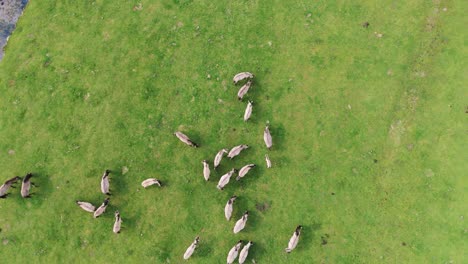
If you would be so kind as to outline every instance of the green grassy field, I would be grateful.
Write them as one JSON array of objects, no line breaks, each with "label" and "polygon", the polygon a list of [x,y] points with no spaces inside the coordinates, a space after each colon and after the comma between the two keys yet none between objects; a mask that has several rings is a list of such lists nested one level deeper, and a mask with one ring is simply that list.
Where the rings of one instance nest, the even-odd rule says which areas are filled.
[{"label": "green grassy field", "polygon": [[[30,1],[10,40],[0,65],[0,153],[1,181],[31,171],[36,174],[33,199],[21,199],[17,188],[8,199],[0,200],[0,256],[3,263],[183,263],[182,254],[198,234],[202,241],[189,263],[225,263],[228,251],[239,239],[254,240],[247,263],[330,263],[467,263],[468,172],[467,153],[467,76],[466,1],[460,1],[265,1],[145,1]],[[96,219],[76,206],[73,201],[80,199],[100,204],[104,198],[99,189],[100,177],[106,168],[112,169],[110,206],[103,217]],[[244,123],[242,118],[246,103],[236,100],[238,86],[232,85],[232,76],[242,70],[256,74],[255,83],[246,98],[256,102],[251,121]],[[219,149],[247,143],[250,147],[233,161],[224,160],[208,184],[203,178],[201,160],[212,160]],[[252,162],[259,165],[241,182],[231,182],[222,193],[214,187],[222,173]],[[234,194],[238,195],[233,218],[238,219],[244,210],[252,211],[245,230],[235,236],[232,232],[235,220],[225,221],[223,210],[227,199]],[[304,226],[299,246],[289,255],[283,251],[297,224]],[[197,149],[186,147],[171,134],[178,130],[184,131],[202,146]],[[275,147],[268,152],[263,142],[263,127],[269,120]],[[167,184],[164,188],[141,189],[140,182],[154,176]],[[120,210],[124,222],[121,235],[112,234],[114,210]],[[265,169],[265,153],[270,155],[274,168]]]}]

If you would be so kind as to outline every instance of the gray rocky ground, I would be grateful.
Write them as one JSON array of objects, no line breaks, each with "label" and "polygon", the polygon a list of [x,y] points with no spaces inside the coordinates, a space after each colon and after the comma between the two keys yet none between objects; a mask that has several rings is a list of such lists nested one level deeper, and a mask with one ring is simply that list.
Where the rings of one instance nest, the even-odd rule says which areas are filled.
[{"label": "gray rocky ground", "polygon": [[22,12],[28,1],[29,0],[0,0],[0,61],[3,56],[3,49],[6,44],[9,37],[13,31],[18,20]]}]

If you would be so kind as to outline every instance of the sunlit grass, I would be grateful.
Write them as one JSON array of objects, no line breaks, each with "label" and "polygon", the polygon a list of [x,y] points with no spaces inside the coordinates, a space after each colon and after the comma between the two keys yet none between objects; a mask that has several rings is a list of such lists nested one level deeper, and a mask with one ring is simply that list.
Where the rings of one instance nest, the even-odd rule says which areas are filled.
[{"label": "sunlit grass", "polygon": [[[37,175],[33,199],[22,200],[17,189],[7,200],[0,200],[0,245],[2,258],[9,263],[39,262],[46,263],[117,263],[124,262],[183,263],[182,254],[198,234],[202,240],[190,263],[223,263],[230,248],[240,239],[255,241],[248,257],[261,263],[460,263],[467,258],[463,251],[466,235],[463,217],[467,210],[466,157],[466,101],[463,50],[463,4],[459,1],[386,1],[380,2],[230,1],[223,3],[204,1],[141,2],[141,11],[138,2],[72,1],[31,1],[10,40],[0,67],[0,163],[3,179],[31,171]],[[111,169],[111,203],[105,215],[98,219],[76,207],[74,200],[81,199],[99,205],[104,198],[99,189],[100,177],[105,169]],[[212,161],[218,150],[248,143],[251,147],[233,160],[224,159],[209,183],[204,181],[201,160]],[[233,167],[238,168],[248,163],[259,164],[241,182],[232,181],[222,193],[215,188],[219,177]],[[238,87],[232,84],[232,76],[240,71],[251,71],[256,75],[254,84],[242,103],[236,97]],[[305,226],[298,248],[289,255],[283,252],[297,224]],[[252,211],[245,229],[237,235],[231,234],[234,223],[245,210]],[[232,221],[226,222],[223,211],[226,202],[232,194],[238,195]],[[187,147],[172,135],[180,129],[201,145],[196,149]],[[112,234],[114,210],[119,210],[124,221],[121,235]],[[263,128],[269,120],[274,146],[268,152],[263,142]],[[163,188],[141,188],[141,181],[152,176],[166,184]],[[247,99],[255,102],[250,122],[242,120]],[[267,170],[264,159],[267,152],[274,167]],[[367,29],[361,26],[366,20],[371,24]]]}]

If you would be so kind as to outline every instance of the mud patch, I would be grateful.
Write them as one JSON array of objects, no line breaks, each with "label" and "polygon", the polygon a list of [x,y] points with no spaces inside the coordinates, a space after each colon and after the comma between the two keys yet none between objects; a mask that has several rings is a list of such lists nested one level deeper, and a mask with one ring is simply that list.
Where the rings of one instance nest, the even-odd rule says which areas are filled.
[{"label": "mud patch", "polygon": [[431,16],[426,19],[426,30],[428,31],[432,31],[437,25],[437,21],[436,17],[432,16]]},{"label": "mud patch", "polygon": [[425,172],[425,176],[428,177],[433,177],[435,174],[432,169],[426,169]]},{"label": "mud patch", "polygon": [[383,33],[374,32],[375,37],[380,38],[382,38],[384,36]]},{"label": "mud patch", "polygon": [[324,234],[326,235],[321,236],[321,245],[323,246],[327,244],[328,244],[329,234]]},{"label": "mud patch", "polygon": [[418,103],[419,97],[414,94],[411,94],[408,98],[408,102],[409,108],[413,111],[415,111]]},{"label": "mud patch", "polygon": [[414,148],[414,144],[408,144],[407,147],[408,151],[412,151]]},{"label": "mud patch", "polygon": [[135,11],[141,11],[143,9],[143,5],[140,3],[139,3],[133,7],[132,10]]},{"label": "mud patch", "polygon": [[264,212],[268,210],[270,208],[270,204],[266,202],[262,202],[264,203],[257,203],[256,205],[256,209],[260,211],[260,212]]}]

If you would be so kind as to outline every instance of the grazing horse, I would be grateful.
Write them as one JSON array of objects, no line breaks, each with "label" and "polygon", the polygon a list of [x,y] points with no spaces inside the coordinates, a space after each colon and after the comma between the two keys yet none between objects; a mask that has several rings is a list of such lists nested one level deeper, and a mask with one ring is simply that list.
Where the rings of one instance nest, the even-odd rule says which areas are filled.
[{"label": "grazing horse", "polygon": [[269,127],[268,124],[265,128],[264,133],[264,141],[268,149],[271,149],[272,145],[272,139],[271,134],[269,130]]},{"label": "grazing horse", "polygon": [[243,215],[236,223],[233,230],[234,234],[236,234],[238,233],[245,228],[246,223],[248,219],[249,212],[247,211],[245,211],[245,213]]},{"label": "grazing horse", "polygon": [[246,107],[244,115],[244,121],[248,121],[250,118],[252,113],[253,105],[253,101],[248,101],[247,107]]},{"label": "grazing horse", "polygon": [[233,77],[233,81],[235,85],[236,84],[240,81],[247,79],[251,79],[255,77],[254,76],[252,73],[248,72],[242,72],[237,74]]},{"label": "grazing horse", "polygon": [[265,159],[267,167],[267,168],[271,168],[272,166],[271,160],[270,159],[268,155],[266,153],[265,155]]},{"label": "grazing horse", "polygon": [[222,176],[219,181],[217,187],[219,190],[223,190],[225,186],[229,183],[231,177],[236,171],[237,170],[233,168],[232,170]]},{"label": "grazing horse", "polygon": [[105,170],[104,174],[102,175],[101,182],[101,191],[103,194],[110,195],[109,188],[110,188],[109,179],[110,170]]},{"label": "grazing horse", "polygon": [[225,206],[225,216],[228,221],[229,221],[232,215],[233,209],[233,204],[234,202],[237,198],[237,196],[233,195],[228,201]]},{"label": "grazing horse", "polygon": [[202,161],[203,167],[203,174],[206,181],[209,181],[210,175],[210,170],[208,162],[205,160]]},{"label": "grazing horse", "polygon": [[231,160],[232,159],[236,156],[240,154],[242,150],[249,148],[249,146],[244,144],[243,145],[239,145],[232,148],[229,152],[227,158],[228,156]]},{"label": "grazing horse", "polygon": [[30,193],[31,185],[35,185],[31,182],[31,178],[33,175],[32,173],[28,173],[23,179],[22,181],[21,192],[21,196],[24,198],[30,198]]},{"label": "grazing horse", "polygon": [[219,151],[216,155],[214,161],[214,168],[216,169],[219,165],[224,155],[228,153],[228,150],[227,149],[223,149]]},{"label": "grazing horse", "polygon": [[199,236],[197,236],[190,246],[187,248],[185,252],[183,257],[185,260],[189,259],[194,252],[197,246],[198,246],[199,240]]},{"label": "grazing horse", "polygon": [[238,175],[236,179],[238,181],[246,175],[252,168],[256,167],[256,165],[254,164],[249,164],[247,165],[246,165],[240,169]]},{"label": "grazing horse", "polygon": [[245,95],[249,90],[252,84],[252,80],[250,80],[240,88],[237,95],[238,96],[238,100],[242,100]]},{"label": "grazing horse", "polygon": [[285,250],[288,253],[295,249],[298,243],[302,227],[300,224],[296,229],[289,241],[288,246]]},{"label": "grazing horse", "polygon": [[228,254],[227,259],[227,264],[232,264],[234,262],[237,257],[239,253],[240,248],[242,245],[243,241],[241,240],[239,240],[237,244],[232,248],[231,249]]},{"label": "grazing horse", "polygon": [[245,261],[248,255],[249,249],[253,244],[253,242],[252,241],[248,241],[248,242],[243,248],[240,253],[239,258],[239,264],[243,264]]},{"label": "grazing horse", "polygon": [[196,147],[195,148],[199,147],[199,145],[190,140],[188,136],[187,136],[181,132],[175,132],[174,134],[179,140],[188,145],[192,147]]},{"label": "grazing horse", "polygon": [[115,211],[115,220],[113,228],[113,232],[117,234],[120,233],[121,226],[122,220],[120,216],[120,215],[119,211]]},{"label": "grazing horse", "polygon": [[153,185],[156,185],[160,187],[162,186],[162,182],[155,178],[149,178],[145,180],[141,183],[142,187],[146,188]]},{"label": "grazing horse", "polygon": [[96,209],[95,206],[88,202],[80,201],[77,200],[76,203],[79,207],[88,212],[94,213]]},{"label": "grazing horse", "polygon": [[109,198],[106,198],[102,204],[101,205],[101,206],[96,209],[93,216],[95,217],[93,218],[97,218],[104,213],[107,207],[109,202]]},{"label": "grazing horse", "polygon": [[5,181],[0,187],[0,198],[6,198],[8,195],[8,193],[7,193],[10,187],[13,187],[14,189],[13,183],[14,185],[17,181],[21,179],[21,177],[17,176],[14,177]]}]

